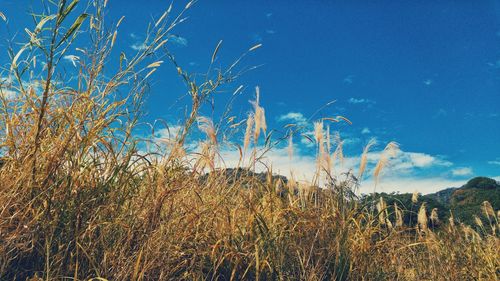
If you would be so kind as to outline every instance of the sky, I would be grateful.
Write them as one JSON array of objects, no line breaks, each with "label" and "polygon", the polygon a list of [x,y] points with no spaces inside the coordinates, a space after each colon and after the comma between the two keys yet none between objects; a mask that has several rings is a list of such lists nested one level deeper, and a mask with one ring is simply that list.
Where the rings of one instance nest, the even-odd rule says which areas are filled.
[{"label": "sky", "polygon": [[[300,123],[312,130],[311,120],[340,115],[347,117],[353,124],[331,124],[331,131],[338,131],[344,142],[346,165],[356,166],[364,145],[373,137],[379,142],[370,157],[373,164],[386,143],[393,140],[400,144],[401,155],[392,161],[378,188],[384,191],[411,192],[416,189],[425,193],[448,187],[461,185],[474,176],[500,177],[500,1],[282,1],[260,1],[199,0],[186,14],[189,18],[174,30],[168,47],[182,67],[194,73],[204,73],[209,66],[213,50],[219,41],[224,40],[217,56],[216,66],[225,68],[252,46],[263,44],[243,60],[242,65],[257,68],[246,73],[216,97],[216,114],[223,109],[233,90],[242,84],[245,88],[233,104],[233,114],[243,119],[251,107],[248,101],[254,98],[254,88],[259,85],[261,92],[261,104],[266,110],[268,127],[280,130],[288,123]],[[108,0],[109,20],[115,22],[125,15],[117,40],[117,48],[131,54],[141,47],[147,24],[159,18],[171,2],[163,0],[134,1],[129,0]],[[187,91],[173,66],[165,63],[151,78],[151,89],[148,95],[145,120],[150,122],[159,118],[174,122],[182,116],[183,104],[177,99]],[[37,0],[0,0],[0,9],[9,21],[0,25],[0,44],[5,47],[7,38],[22,40],[24,27],[34,27],[28,13],[29,7],[40,8]],[[314,149],[305,141],[297,139],[294,169],[306,174],[314,170]],[[291,165],[282,146],[268,153],[278,171],[283,172]],[[186,1],[174,1],[174,12],[186,5]],[[7,58],[5,50],[0,56],[2,62]],[[64,66],[71,70],[72,63],[68,60]],[[211,111],[206,109],[205,115],[212,115]],[[234,152],[226,151],[230,159]]]}]

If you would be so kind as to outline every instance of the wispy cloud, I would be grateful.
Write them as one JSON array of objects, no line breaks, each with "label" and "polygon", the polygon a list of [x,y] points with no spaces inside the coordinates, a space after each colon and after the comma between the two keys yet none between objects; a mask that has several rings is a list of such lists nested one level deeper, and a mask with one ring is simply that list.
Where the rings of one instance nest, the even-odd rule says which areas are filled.
[{"label": "wispy cloud", "polygon": [[[0,96],[5,99],[10,100],[14,99],[14,98],[18,97],[19,93],[19,86],[17,80],[13,79],[11,76],[7,76],[3,77],[0,76]],[[41,86],[42,86],[41,82],[37,80],[32,80],[34,81],[22,81],[22,83],[25,89],[32,88],[37,94],[41,90]]]},{"label": "wispy cloud", "polygon": [[186,47],[188,44],[188,40],[186,38],[176,35],[170,35],[169,37],[170,41],[179,46]]},{"label": "wispy cloud", "polygon": [[66,55],[62,58],[65,60],[73,64],[74,67],[76,67],[78,62],[79,62],[80,58],[78,56],[74,55]]},{"label": "wispy cloud", "polygon": [[370,134],[371,132],[371,130],[367,127],[366,127],[362,129],[361,134]]},{"label": "wispy cloud", "polygon": [[448,167],[452,165],[452,163],[451,162],[428,154],[422,153],[418,153],[408,152],[410,153],[406,153],[406,154],[409,158],[415,167],[428,167],[433,165],[440,166],[444,166]]},{"label": "wispy cloud", "polygon": [[453,176],[470,176],[474,173],[473,172],[472,168],[468,167],[459,167],[461,168],[452,169],[451,172]]},{"label": "wispy cloud", "polygon": [[491,165],[500,165],[500,159],[495,159],[497,160],[488,161],[487,163]]},{"label": "wispy cloud", "polygon": [[13,91],[9,89],[7,89],[0,87],[0,96],[3,98],[8,100],[13,99],[17,96],[17,92]]},{"label": "wispy cloud", "polygon": [[372,100],[363,98],[357,98],[351,97],[348,101],[348,103],[355,104],[375,104],[376,102]]},{"label": "wispy cloud", "polygon": [[[411,193],[415,191],[424,194],[433,193],[446,188],[453,187],[462,187],[466,182],[466,180],[456,180],[439,177],[387,177],[377,184],[375,192],[390,192]],[[374,191],[374,182],[370,180],[361,184],[360,189],[361,193],[369,193]]]},{"label": "wispy cloud", "polygon": [[278,121],[288,121],[301,125],[305,124],[307,121],[307,119],[302,113],[298,112],[289,112],[285,114],[278,117]]},{"label": "wispy cloud", "polygon": [[[387,169],[391,171],[386,173],[378,184],[376,191],[391,192],[412,192],[416,190],[424,194],[435,192],[442,189],[450,187],[461,187],[466,181],[448,178],[444,176],[428,175],[430,176],[418,176],[411,173],[402,173],[402,169],[411,170],[418,168],[429,168],[441,165],[447,166],[452,163],[443,160],[436,156],[432,156],[424,153],[408,152],[403,152],[397,159],[393,159],[391,164]],[[291,171],[297,181],[307,181],[312,179],[316,171],[316,162],[315,157],[305,150],[300,149],[300,142],[294,146],[294,155],[292,161],[290,161],[287,148],[275,148],[268,152],[262,160],[263,163],[256,166],[257,171],[265,171],[267,167],[272,167],[273,172],[289,177]],[[240,156],[237,150],[228,150],[222,150],[221,154],[224,160],[224,167],[234,167],[238,165]],[[350,169],[357,169],[360,159],[359,157],[346,157],[341,168],[338,162],[336,169],[337,175]],[[361,183],[360,192],[367,193],[373,192],[375,185],[373,178],[369,177]],[[374,166],[380,156],[380,152],[374,152],[369,155],[369,163],[370,168],[367,172],[367,175],[372,174]]]},{"label": "wispy cloud", "polygon": [[[440,168],[449,167],[453,165],[453,163],[442,158],[443,157],[434,156],[429,154],[417,152],[409,152],[401,151],[395,158],[391,160],[390,164],[390,168],[387,172],[388,176],[399,176],[403,175],[405,176],[412,175],[423,172],[423,171],[432,172],[432,169],[436,169]],[[380,152],[372,152],[367,155],[368,161],[369,163],[374,164],[380,159]]]},{"label": "wispy cloud", "polygon": [[253,35],[252,33],[252,37],[251,35],[253,41],[256,43],[262,43],[263,41],[263,40],[262,36],[258,33],[254,33]]},{"label": "wispy cloud", "polygon": [[[130,44],[130,48],[136,51],[141,51],[145,50],[148,46],[144,40],[139,36],[134,33],[130,33],[129,36],[135,41],[131,46]],[[186,38],[173,34],[172,34],[168,36],[169,42],[177,46],[184,47],[188,46],[188,41]]]},{"label": "wispy cloud", "polygon": [[137,42],[135,43],[130,46],[133,50],[138,51],[142,51],[146,49],[147,48],[146,44],[139,42]]},{"label": "wispy cloud", "polygon": [[181,131],[182,127],[177,125],[172,125],[167,128],[163,128],[155,132],[154,136],[155,140],[160,141],[169,141],[175,138],[180,131]]},{"label": "wispy cloud", "polygon": [[344,83],[347,84],[351,84],[353,83],[354,75],[350,75],[346,76],[343,80]]},{"label": "wispy cloud", "polygon": [[440,108],[440,110],[439,108],[433,116],[433,119],[437,119],[442,117],[446,117],[448,114],[447,110],[446,110],[442,108]]}]

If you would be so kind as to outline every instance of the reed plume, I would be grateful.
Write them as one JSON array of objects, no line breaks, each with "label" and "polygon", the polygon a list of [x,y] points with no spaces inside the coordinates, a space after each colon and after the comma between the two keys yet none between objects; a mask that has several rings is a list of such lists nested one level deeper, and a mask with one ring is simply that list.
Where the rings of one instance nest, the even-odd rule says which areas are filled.
[{"label": "reed plume", "polygon": [[425,208],[426,203],[424,201],[420,207],[418,214],[417,219],[418,224],[421,231],[426,231],[428,227],[427,224],[428,222],[426,210],[426,206]]},{"label": "reed plume", "polygon": [[378,213],[379,222],[381,225],[385,225],[386,223],[386,214],[385,212],[387,207],[385,202],[382,196],[380,198],[379,196],[379,201],[376,206]]},{"label": "reed plume", "polygon": [[378,183],[380,174],[384,167],[388,164],[391,157],[395,157],[399,151],[399,145],[395,142],[391,142],[389,143],[388,143],[383,152],[382,152],[379,160],[375,167],[374,174],[375,183]]},{"label": "reed plume", "polygon": [[332,156],[332,164],[335,168],[337,161],[339,164],[339,170],[341,170],[343,166],[344,159],[343,146],[344,143],[340,136],[341,135],[337,132],[334,137],[334,141],[337,145],[335,150]]},{"label": "reed plume", "polygon": [[438,210],[437,208],[433,208],[431,211],[430,219],[432,224],[434,225],[432,226],[435,226],[440,223],[439,222]]},{"label": "reed plume", "polygon": [[249,113],[247,119],[246,124],[246,128],[244,138],[244,148],[243,146],[244,155],[247,150],[251,140],[252,135],[252,131],[254,123],[254,115],[251,113]]},{"label": "reed plume", "polygon": [[415,190],[412,195],[411,200],[413,204],[416,204],[418,201],[418,197],[419,195],[417,191]]},{"label": "reed plume", "polygon": [[490,220],[492,219],[490,218],[495,216],[495,212],[490,202],[488,201],[484,201],[481,205],[481,209],[484,215],[484,216],[488,218],[488,220]]},{"label": "reed plume", "polygon": [[212,120],[209,118],[204,116],[201,116],[197,117],[198,126],[199,130],[205,133],[207,137],[207,138],[212,145],[217,145],[217,135],[215,127]]},{"label": "reed plume", "polygon": [[396,227],[402,227],[403,225],[403,214],[401,210],[398,207],[396,202],[394,202],[394,207],[396,219]]},{"label": "reed plume", "polygon": [[322,120],[320,121],[314,122],[314,138],[316,142],[317,146],[316,164],[317,168],[317,176],[319,176],[324,165],[323,164],[325,159],[324,156],[325,152],[324,141],[323,122]]},{"label": "reed plume", "polygon": [[287,151],[290,163],[292,160],[294,151],[293,144],[293,135],[291,132],[288,138],[288,142]]},{"label": "reed plume", "polygon": [[376,139],[374,138],[372,138],[364,148],[361,157],[359,170],[358,174],[358,178],[361,182],[365,169],[366,169],[368,152],[369,152],[370,148],[376,144]]},{"label": "reed plume", "polygon": [[267,129],[267,125],[266,121],[265,112],[264,108],[260,106],[260,89],[257,85],[256,90],[256,99],[255,101],[251,101],[251,103],[254,107],[254,142],[257,143],[259,137],[261,132],[266,133]]}]

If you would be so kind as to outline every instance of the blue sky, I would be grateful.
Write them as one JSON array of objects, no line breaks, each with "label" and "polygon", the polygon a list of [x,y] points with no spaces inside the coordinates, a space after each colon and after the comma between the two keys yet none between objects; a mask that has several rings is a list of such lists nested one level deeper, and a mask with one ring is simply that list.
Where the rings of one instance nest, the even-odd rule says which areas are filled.
[{"label": "blue sky", "polygon": [[[332,100],[337,101],[321,111],[316,118],[343,114],[352,121],[352,125],[334,125],[331,130],[339,130],[346,143],[346,154],[359,155],[363,146],[372,137],[378,138],[380,151],[386,142],[393,140],[399,143],[406,159],[394,164],[399,172],[387,177],[394,181],[394,186],[407,185],[412,182],[430,190],[460,184],[474,175],[500,177],[500,1],[226,1],[200,1],[188,13],[189,19],[174,31],[177,39],[169,47],[184,68],[201,73],[207,69],[214,48],[219,40],[224,40],[217,63],[224,68],[251,46],[261,43],[262,47],[246,58],[243,64],[247,66],[260,65],[260,67],[244,75],[233,86],[245,85],[245,91],[235,102],[234,113],[243,118],[256,85],[261,87],[261,103],[265,107],[269,128],[281,128],[288,122],[306,120],[318,109]],[[148,22],[160,16],[170,2],[161,0],[137,1],[127,0],[109,0],[109,17],[115,21],[125,15],[116,46],[131,53],[140,45]],[[182,106],[174,101],[186,91],[173,66],[166,64],[152,78],[152,87],[146,107],[149,121],[159,118],[174,120],[182,111]],[[8,25],[11,35],[33,25],[27,14],[29,5],[37,6],[37,1],[3,1],[0,9],[9,19]],[[309,161],[310,151],[306,145],[300,151],[305,162]],[[0,30],[3,46],[7,33],[7,26],[2,24]],[[221,94],[217,104],[223,106],[228,94]],[[186,2],[176,1],[173,6],[183,7]],[[0,58],[5,61],[5,51]]]}]

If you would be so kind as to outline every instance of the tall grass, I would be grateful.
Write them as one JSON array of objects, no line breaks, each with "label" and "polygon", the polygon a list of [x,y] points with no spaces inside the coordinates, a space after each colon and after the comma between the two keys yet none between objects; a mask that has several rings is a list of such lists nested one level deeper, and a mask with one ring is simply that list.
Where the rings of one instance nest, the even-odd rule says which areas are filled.
[{"label": "tall grass", "polygon": [[[335,160],[342,157],[342,147],[339,139],[334,159],[330,159],[330,134],[328,129],[325,145],[323,119],[315,123],[315,138],[318,149],[318,169],[316,178],[307,183],[273,177],[271,167],[262,176],[251,171],[258,163],[257,149],[261,143],[270,143],[258,89],[253,112],[239,124],[247,124],[243,138],[239,173],[217,172],[218,148],[224,140],[220,135],[221,127],[200,114],[203,104],[221,87],[237,78],[236,68],[240,59],[226,69],[211,70],[200,84],[179,66],[167,49],[170,31],[183,21],[191,1],[175,16],[169,6],[164,14],[149,27],[143,49],[129,59],[122,53],[114,72],[103,67],[111,58],[121,21],[110,27],[105,24],[106,1],[92,1],[83,13],[78,13],[78,1],[60,1],[50,7],[48,15],[35,15],[36,27],[29,30],[29,42],[10,48],[11,62],[1,85],[1,143],[4,159],[0,174],[0,280],[206,280],[298,280],[497,280],[499,272],[498,214],[485,202],[483,209],[490,225],[466,226],[453,223],[438,233],[429,228],[425,207],[422,203],[418,216],[419,230],[402,225],[403,209],[386,205],[382,198],[377,207],[355,196],[359,180],[350,173],[337,175],[332,172]],[[182,127],[168,140],[167,148],[158,153],[142,152],[140,140],[133,132],[137,127],[148,79],[164,60],[172,62],[187,86],[191,103]],[[71,80],[65,76],[58,63],[73,49],[80,50],[75,62],[79,74]],[[199,151],[190,153],[186,143],[195,125],[206,135]],[[376,179],[398,146],[390,142],[374,172]],[[364,151],[358,177],[364,175],[370,142]],[[78,36],[91,36],[91,44],[76,46]],[[243,161],[253,139],[253,152],[248,163]],[[293,138],[289,135],[289,157],[293,158]],[[220,46],[219,42],[212,57],[213,63]]]}]

